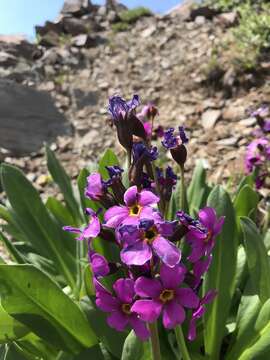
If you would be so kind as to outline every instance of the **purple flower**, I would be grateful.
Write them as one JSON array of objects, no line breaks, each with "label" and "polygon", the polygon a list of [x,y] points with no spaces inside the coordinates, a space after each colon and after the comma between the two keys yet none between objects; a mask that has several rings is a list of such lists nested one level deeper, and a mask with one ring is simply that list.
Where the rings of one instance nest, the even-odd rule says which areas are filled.
[{"label": "purple flower", "polygon": [[205,307],[205,305],[213,301],[217,294],[217,292],[213,290],[211,290],[200,300],[199,305],[195,311],[193,311],[189,326],[188,337],[189,340],[192,341],[196,338],[196,320],[197,320],[203,316],[206,310]]},{"label": "purple flower", "polygon": [[163,139],[162,144],[165,148],[170,149],[174,149],[181,145],[182,144],[186,144],[189,140],[186,135],[183,126],[180,126],[179,129],[179,135],[177,136],[174,135],[175,128],[169,128],[164,134],[164,141]]},{"label": "purple flower", "polygon": [[212,261],[212,254],[211,254],[208,256],[201,260],[199,260],[193,264],[193,278],[192,285],[191,287],[196,290],[201,283],[202,279],[202,277],[208,270]]},{"label": "purple flower", "polygon": [[255,168],[261,165],[266,161],[270,160],[270,143],[268,139],[264,138],[260,138],[254,140],[248,145],[245,159],[245,164],[246,170],[248,173],[252,172]]},{"label": "purple flower", "polygon": [[180,221],[183,225],[187,226],[188,230],[189,230],[186,236],[187,240],[191,245],[192,251],[188,259],[190,261],[194,263],[198,261],[202,256],[208,256],[211,252],[214,246],[215,238],[221,231],[225,219],[224,215],[218,219],[217,219],[215,210],[210,207],[205,207],[199,211],[199,221],[194,220],[187,215],[183,215],[183,212],[178,212],[177,215]]},{"label": "purple flower", "polygon": [[107,227],[115,228],[120,225],[129,224],[138,225],[140,218],[154,218],[158,217],[158,215],[151,206],[158,203],[159,199],[153,192],[145,190],[139,192],[136,186],[132,186],[125,192],[124,197],[124,201],[126,206],[114,206],[107,210],[104,215],[105,223]]},{"label": "purple flower", "polygon": [[157,220],[141,219],[138,227],[133,225],[125,225],[119,228],[118,235],[118,239],[124,246],[120,253],[122,262],[128,265],[143,265],[153,257],[153,254],[159,257],[163,263],[170,267],[173,267],[180,262],[181,256],[180,250],[171,242],[165,238],[172,235],[176,224],[167,221]]},{"label": "purple flower", "polygon": [[132,150],[133,152],[133,156],[134,162],[137,162],[140,158],[145,157],[143,158],[150,160],[148,161],[153,161],[157,159],[158,155],[158,151],[157,147],[155,147],[147,148],[145,144],[141,142],[137,142],[139,143],[134,143],[133,146]]},{"label": "purple flower", "polygon": [[139,97],[138,95],[134,95],[132,99],[130,101],[126,101],[122,98],[119,96],[114,96],[110,97],[109,102],[108,110],[114,122],[116,122],[123,119],[127,116],[129,112],[135,109],[140,103]]},{"label": "purple flower", "polygon": [[173,170],[170,166],[167,166],[165,173],[165,177],[163,172],[161,168],[156,168],[157,176],[158,181],[160,186],[160,191],[165,201],[170,201],[171,196],[173,188],[174,188],[177,182],[177,177]]},{"label": "purple flower", "polygon": [[110,270],[109,265],[106,259],[102,255],[95,252],[90,249],[89,248],[88,254],[89,262],[91,266],[93,273],[95,277],[103,277],[109,274]]},{"label": "purple flower", "polygon": [[98,173],[91,173],[87,178],[87,186],[85,190],[85,196],[95,201],[99,201],[104,194],[104,183],[103,183],[101,175]]},{"label": "purple flower", "polygon": [[152,279],[144,277],[138,278],[135,283],[135,290],[136,294],[145,299],[137,300],[132,307],[131,310],[137,313],[141,319],[147,322],[155,322],[162,312],[163,324],[165,328],[173,328],[178,324],[184,323],[185,315],[184,307],[189,308],[197,308],[199,304],[199,298],[189,287],[179,287],[183,281],[185,276],[186,270],[184,266],[178,265],[172,269],[163,264],[160,269],[160,279]]},{"label": "purple flower", "polygon": [[267,116],[268,114],[269,116],[269,107],[265,104],[264,104],[257,109],[250,113],[250,114],[252,117],[256,117],[256,118],[258,117],[263,118]]},{"label": "purple flower", "polygon": [[86,209],[86,214],[90,216],[90,220],[87,226],[86,226],[81,229],[79,228],[75,228],[71,226],[65,226],[64,225],[63,230],[74,233],[79,234],[79,236],[75,239],[78,240],[91,239],[97,237],[100,232],[101,226],[96,212],[89,208]]},{"label": "purple flower", "polygon": [[131,279],[119,279],[113,284],[113,289],[115,293],[115,297],[97,281],[95,281],[96,293],[96,304],[102,311],[110,313],[107,319],[107,324],[118,331],[122,331],[129,325],[133,328],[136,334],[141,340],[145,340],[149,338],[149,332],[147,328],[145,323],[140,319],[139,319],[138,315],[131,311],[132,306],[134,302],[135,293],[134,288],[134,281]]}]

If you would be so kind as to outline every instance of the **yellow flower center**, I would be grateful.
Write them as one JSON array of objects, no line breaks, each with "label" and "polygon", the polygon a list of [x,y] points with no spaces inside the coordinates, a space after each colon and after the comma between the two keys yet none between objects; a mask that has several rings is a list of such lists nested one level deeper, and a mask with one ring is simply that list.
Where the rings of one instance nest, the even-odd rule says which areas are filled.
[{"label": "yellow flower center", "polygon": [[165,303],[172,300],[174,297],[174,290],[164,289],[166,290],[163,290],[159,297],[162,302]]},{"label": "yellow flower center", "polygon": [[158,233],[157,227],[153,226],[144,232],[144,236],[146,241],[151,244],[155,239]]},{"label": "yellow flower center", "polygon": [[142,207],[140,205],[137,204],[133,205],[133,206],[129,208],[129,215],[132,216],[138,216],[140,213],[142,209]]},{"label": "yellow flower center", "polygon": [[132,314],[131,313],[130,308],[131,310],[131,305],[129,304],[122,304],[121,308],[124,313],[128,315]]}]

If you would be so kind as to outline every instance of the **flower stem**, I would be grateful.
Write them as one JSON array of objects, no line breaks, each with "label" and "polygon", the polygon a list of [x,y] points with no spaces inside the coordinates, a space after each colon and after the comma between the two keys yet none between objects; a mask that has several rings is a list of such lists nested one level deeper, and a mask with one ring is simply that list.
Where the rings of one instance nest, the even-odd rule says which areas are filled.
[{"label": "flower stem", "polygon": [[176,339],[177,341],[179,351],[180,350],[183,360],[191,360],[186,344],[182,330],[181,326],[179,325],[177,326],[176,326],[174,330],[175,330]]},{"label": "flower stem", "polygon": [[150,324],[149,323],[149,328],[151,336],[152,358],[152,360],[161,360],[161,356],[159,338],[157,324],[155,321],[154,323]]},{"label": "flower stem", "polygon": [[186,200],[186,193],[184,177],[184,165],[180,166],[181,183],[180,196],[180,209],[184,211],[187,211]]}]

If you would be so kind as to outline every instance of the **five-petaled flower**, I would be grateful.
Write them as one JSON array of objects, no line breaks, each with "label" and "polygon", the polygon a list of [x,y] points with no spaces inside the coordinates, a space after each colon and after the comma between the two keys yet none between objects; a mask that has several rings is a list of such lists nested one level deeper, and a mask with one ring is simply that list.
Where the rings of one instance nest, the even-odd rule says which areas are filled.
[{"label": "five-petaled flower", "polygon": [[149,336],[149,332],[147,328],[145,323],[140,319],[136,313],[131,311],[133,305],[135,300],[134,280],[130,279],[125,279],[121,278],[114,283],[113,288],[115,295],[114,296],[95,279],[96,297],[96,304],[98,308],[105,312],[110,313],[107,319],[107,323],[112,327],[119,331],[123,331],[129,324],[133,328],[137,336],[142,340],[146,340]]},{"label": "five-petaled flower", "polygon": [[160,272],[160,279],[152,279],[144,277],[141,277],[136,280],[135,287],[136,294],[144,299],[137,300],[132,307],[131,310],[137,313],[142,320],[152,323],[162,314],[163,324],[165,328],[174,328],[177,324],[182,324],[185,319],[185,312],[184,308],[197,308],[199,304],[199,298],[189,287],[180,287],[180,286],[184,279],[186,271],[185,267],[181,265],[178,265],[174,268],[167,267],[166,265],[161,265]]}]

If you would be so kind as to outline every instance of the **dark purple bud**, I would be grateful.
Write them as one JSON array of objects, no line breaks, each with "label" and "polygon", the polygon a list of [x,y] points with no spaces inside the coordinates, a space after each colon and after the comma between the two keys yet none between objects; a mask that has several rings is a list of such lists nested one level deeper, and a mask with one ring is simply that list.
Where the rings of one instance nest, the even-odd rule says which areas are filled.
[{"label": "dark purple bud", "polygon": [[158,155],[158,151],[157,147],[155,147],[147,148],[145,144],[141,142],[139,142],[133,144],[133,159],[135,163],[142,157],[146,160],[153,161],[157,159]]}]

